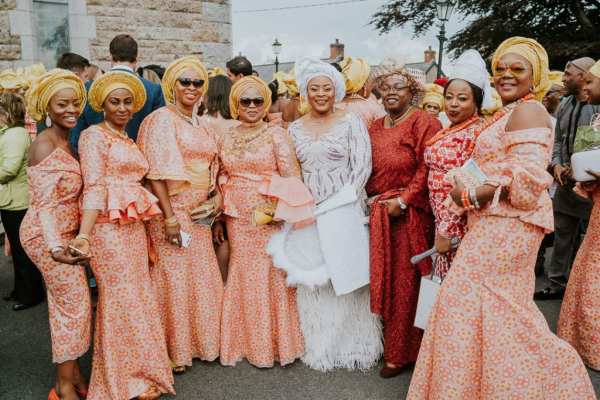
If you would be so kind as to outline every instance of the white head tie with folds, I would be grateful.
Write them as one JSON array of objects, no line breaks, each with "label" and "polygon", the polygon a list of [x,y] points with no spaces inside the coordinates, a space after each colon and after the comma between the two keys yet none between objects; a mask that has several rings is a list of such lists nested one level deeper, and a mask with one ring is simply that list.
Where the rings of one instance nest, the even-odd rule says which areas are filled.
[{"label": "white head tie with folds", "polygon": [[482,89],[483,93],[483,100],[482,109],[489,109],[494,107],[494,103],[492,95],[492,90],[488,73],[485,62],[477,50],[470,49],[463,52],[453,65],[453,71],[449,76],[449,80],[456,79],[464,80]]},{"label": "white head tie with folds", "polygon": [[335,99],[336,103],[341,102],[345,96],[345,83],[342,74],[331,65],[319,60],[308,58],[303,58],[296,62],[295,65],[296,80],[302,97],[307,98],[308,84],[311,79],[320,76],[324,76],[330,79],[334,85],[335,93]]}]

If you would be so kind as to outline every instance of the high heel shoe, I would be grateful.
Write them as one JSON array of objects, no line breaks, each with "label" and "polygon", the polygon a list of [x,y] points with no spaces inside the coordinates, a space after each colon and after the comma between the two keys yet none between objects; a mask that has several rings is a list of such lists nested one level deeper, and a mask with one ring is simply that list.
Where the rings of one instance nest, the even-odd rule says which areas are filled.
[{"label": "high heel shoe", "polygon": [[158,388],[154,385],[151,385],[149,389],[137,398],[139,400],[155,400],[159,398],[162,394]]}]

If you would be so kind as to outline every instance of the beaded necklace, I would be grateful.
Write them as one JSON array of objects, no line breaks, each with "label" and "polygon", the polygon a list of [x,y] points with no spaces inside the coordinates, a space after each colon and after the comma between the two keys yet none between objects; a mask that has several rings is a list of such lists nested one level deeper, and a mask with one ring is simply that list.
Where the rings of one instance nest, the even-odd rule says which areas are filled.
[{"label": "beaded necklace", "polygon": [[436,135],[426,142],[426,146],[430,146],[443,138],[448,135],[465,129],[474,123],[480,120],[479,114],[474,114],[472,117],[461,123],[452,127],[448,127],[441,130]]}]

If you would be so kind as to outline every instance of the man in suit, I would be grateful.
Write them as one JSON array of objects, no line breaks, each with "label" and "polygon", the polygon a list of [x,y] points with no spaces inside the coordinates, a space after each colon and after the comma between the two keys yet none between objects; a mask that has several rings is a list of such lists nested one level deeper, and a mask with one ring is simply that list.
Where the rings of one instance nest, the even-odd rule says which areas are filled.
[{"label": "man in suit", "polygon": [[[125,71],[129,73],[135,74],[138,54],[138,46],[136,41],[130,35],[124,34],[119,34],[110,42],[109,49],[111,57],[111,71]],[[136,140],[139,128],[144,118],[155,110],[165,105],[163,94],[160,85],[149,81],[140,77],[145,88],[147,98],[144,107],[136,113],[126,127],[126,131],[131,139]],[[77,152],[77,145],[81,132],[88,127],[99,123],[103,121],[103,114],[92,110],[87,104],[84,110],[78,121],[77,125],[71,132],[71,145],[74,151]],[[86,84],[86,91],[90,89],[92,82],[88,81]]]},{"label": "man in suit", "polygon": [[243,78],[243,77],[253,75],[253,68],[251,62],[246,58],[240,55],[233,58],[226,63],[227,75],[233,83]]}]

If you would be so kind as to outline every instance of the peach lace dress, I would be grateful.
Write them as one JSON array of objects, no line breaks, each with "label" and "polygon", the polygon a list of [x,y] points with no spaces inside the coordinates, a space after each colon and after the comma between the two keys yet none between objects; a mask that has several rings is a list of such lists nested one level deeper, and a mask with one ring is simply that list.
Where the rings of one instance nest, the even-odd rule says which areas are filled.
[{"label": "peach lace dress", "polygon": [[78,145],[84,185],[81,210],[100,210],[92,234],[92,252],[91,267],[97,282],[99,294],[97,307],[91,380],[87,400],[116,400],[131,399],[145,392],[154,384],[162,393],[174,393],[173,378],[167,353],[165,338],[161,327],[156,295],[151,282],[148,263],[148,248],[144,220],[160,213],[156,198],[142,186],[141,181],[148,169],[148,163],[134,142],[128,138],[118,137],[98,125],[94,125],[82,132]]},{"label": "peach lace dress", "polygon": [[600,249],[600,188],[597,187],[594,191],[590,193],[594,203],[587,232],[574,262],[561,308],[557,331],[559,336],[569,342],[578,352],[586,365],[596,370],[600,370]]},{"label": "peach lace dress", "polygon": [[188,248],[180,248],[168,242],[165,238],[164,218],[160,216],[149,221],[147,225],[151,240],[157,255],[157,262],[153,264],[150,273],[156,291],[170,359],[176,366],[191,366],[193,358],[212,361],[219,357],[221,310],[222,306],[223,284],[212,242],[212,235],[210,226],[193,224],[189,213],[207,200],[210,190],[214,188],[217,168],[217,145],[214,133],[204,126],[194,127],[169,107],[163,107],[146,118],[140,128],[137,141],[150,166],[146,179],[166,180],[172,207],[183,231],[191,235],[192,239]]},{"label": "peach lace dress", "polygon": [[51,249],[58,246],[66,247],[77,234],[79,226],[79,199],[83,184],[78,161],[64,150],[57,148],[37,165],[28,167],[28,179],[30,194],[30,205],[21,225],[20,236],[23,248],[41,272],[46,286],[52,346],[53,363],[61,363],[77,359],[89,350],[91,332],[91,313],[90,296],[84,267],[59,263],[53,260],[50,253]]},{"label": "peach lace dress", "polygon": [[286,287],[284,271],[274,267],[271,258],[266,251],[267,244],[272,234],[281,228],[273,225],[254,226],[250,220],[255,206],[265,204],[269,199],[258,192],[264,178],[273,175],[300,177],[300,171],[290,137],[283,128],[262,123],[263,128],[258,136],[249,138],[234,132],[221,138],[220,149],[221,169],[219,179],[222,185],[226,218],[226,224],[231,250],[228,279],[225,288],[222,323],[220,360],[223,365],[233,366],[244,357],[256,367],[272,367],[276,361],[283,365],[291,363],[305,352],[300,328],[295,289]]},{"label": "peach lace dress", "polygon": [[468,228],[436,300],[422,343],[407,398],[411,400],[494,399],[595,399],[594,389],[583,363],[573,348],[551,332],[544,317],[533,301],[535,281],[534,267],[538,248],[544,235],[553,229],[552,206],[548,191],[553,179],[546,171],[553,143],[553,132],[547,128],[504,131],[514,107],[514,102],[504,116],[482,132],[476,143],[473,158],[487,176],[489,182],[507,187],[510,200],[495,200],[481,210],[468,213]]}]

